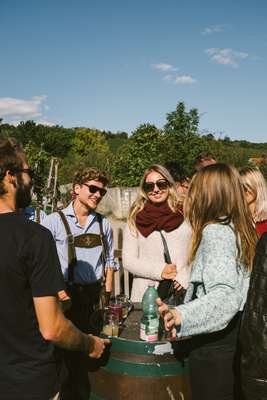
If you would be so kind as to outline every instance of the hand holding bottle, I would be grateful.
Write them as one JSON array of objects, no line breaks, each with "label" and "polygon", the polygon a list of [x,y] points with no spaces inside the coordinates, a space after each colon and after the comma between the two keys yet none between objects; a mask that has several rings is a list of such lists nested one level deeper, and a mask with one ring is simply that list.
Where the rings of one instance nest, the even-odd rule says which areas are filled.
[{"label": "hand holding bottle", "polygon": [[176,326],[181,324],[181,318],[180,314],[175,308],[171,308],[166,304],[159,298],[157,298],[156,302],[158,306],[158,311],[163,319],[164,321],[164,326],[166,331],[171,331]]}]

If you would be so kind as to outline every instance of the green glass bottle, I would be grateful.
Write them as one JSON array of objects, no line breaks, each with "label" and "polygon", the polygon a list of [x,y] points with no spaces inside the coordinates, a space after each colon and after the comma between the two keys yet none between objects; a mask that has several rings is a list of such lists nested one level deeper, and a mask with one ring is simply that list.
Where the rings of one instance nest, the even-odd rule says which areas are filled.
[{"label": "green glass bottle", "polygon": [[140,339],[149,342],[153,342],[158,340],[159,332],[159,321],[158,310],[156,302],[158,295],[153,283],[150,283],[143,296],[142,301],[143,316],[142,316],[140,324]]}]

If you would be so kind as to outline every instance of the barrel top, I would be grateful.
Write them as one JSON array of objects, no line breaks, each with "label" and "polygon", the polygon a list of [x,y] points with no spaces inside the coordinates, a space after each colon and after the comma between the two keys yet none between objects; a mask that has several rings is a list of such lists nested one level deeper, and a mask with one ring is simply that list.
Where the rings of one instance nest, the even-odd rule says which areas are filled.
[{"label": "barrel top", "polygon": [[119,337],[110,337],[112,344],[112,351],[117,352],[123,352],[136,354],[143,355],[159,355],[173,354],[173,343],[170,341],[165,339],[154,342],[146,342],[139,339],[140,329],[140,322],[142,315],[142,310],[140,309],[140,305],[136,304],[134,308],[130,313],[127,318],[122,328],[122,331]]}]

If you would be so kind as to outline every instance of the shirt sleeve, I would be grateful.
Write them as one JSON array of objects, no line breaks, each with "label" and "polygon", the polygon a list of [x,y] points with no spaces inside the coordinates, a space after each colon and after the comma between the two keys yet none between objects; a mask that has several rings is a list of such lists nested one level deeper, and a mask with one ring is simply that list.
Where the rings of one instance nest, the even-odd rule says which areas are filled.
[{"label": "shirt sleeve", "polygon": [[28,251],[27,262],[27,270],[29,282],[32,292],[33,297],[56,296],[58,291],[66,289],[63,277],[61,270],[56,248],[52,235],[48,230],[42,227],[38,226],[39,229],[34,232],[27,244]]},{"label": "shirt sleeve", "polygon": [[240,309],[243,299],[240,283],[240,278],[239,274],[243,273],[237,264],[236,256],[236,241],[234,233],[227,226],[210,226],[204,229],[201,242],[198,251],[199,260],[197,262],[202,262],[202,282],[198,282],[203,285],[204,295],[176,308],[181,313],[181,324],[178,336],[188,336],[203,333],[215,332],[225,328],[234,316]]},{"label": "shirt sleeve", "polygon": [[113,235],[113,231],[109,222],[105,217],[103,220],[103,225],[104,233],[106,241],[107,250],[106,259],[106,267],[110,267],[114,269],[114,270],[118,270],[120,267],[118,263],[116,263],[114,256],[114,246]]},{"label": "shirt sleeve", "polygon": [[52,234],[55,241],[56,240],[56,236],[55,219],[55,213],[51,213],[53,214],[46,215],[46,214],[42,217],[40,222],[42,226],[43,226],[49,230]]}]

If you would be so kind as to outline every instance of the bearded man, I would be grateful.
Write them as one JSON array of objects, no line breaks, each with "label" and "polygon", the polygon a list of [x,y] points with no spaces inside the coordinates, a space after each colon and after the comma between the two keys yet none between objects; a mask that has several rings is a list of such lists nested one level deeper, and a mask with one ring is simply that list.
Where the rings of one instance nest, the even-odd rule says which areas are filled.
[{"label": "bearded man", "polygon": [[1,398],[8,400],[41,400],[56,399],[60,390],[62,365],[55,355],[55,345],[70,350],[78,350],[92,357],[100,357],[108,341],[92,336],[87,335],[78,330],[62,313],[56,294],[65,287],[54,241],[49,231],[40,225],[26,219],[24,215],[17,213],[17,209],[27,207],[31,200],[31,172],[24,153],[14,140],[6,139],[0,139],[0,293],[0,388]]}]

